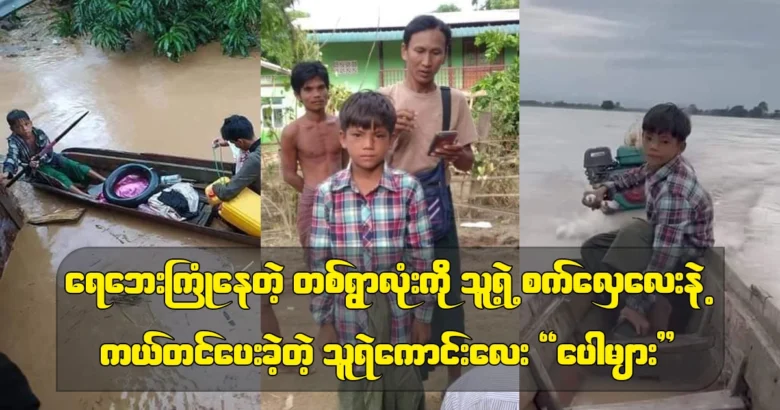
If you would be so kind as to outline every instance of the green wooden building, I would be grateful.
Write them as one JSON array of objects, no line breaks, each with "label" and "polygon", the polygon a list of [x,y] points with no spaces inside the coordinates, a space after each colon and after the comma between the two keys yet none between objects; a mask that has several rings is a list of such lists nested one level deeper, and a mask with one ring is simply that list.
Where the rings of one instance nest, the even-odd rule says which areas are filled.
[{"label": "green wooden building", "polygon": [[[404,28],[417,14],[412,14],[384,21],[369,16],[344,14],[333,19],[312,17],[298,19],[294,22],[309,33],[309,38],[319,43],[323,62],[328,68],[332,84],[342,84],[353,92],[362,89],[374,89],[402,81],[404,76],[404,62],[401,56],[401,46]],[[452,30],[453,39],[447,60],[437,75],[436,83],[467,91],[480,79],[488,73],[504,70],[505,65],[520,55],[518,48],[508,50],[494,62],[487,62],[484,47],[475,46],[475,36],[487,31],[496,31],[519,34],[519,9],[438,13],[430,13],[448,24]],[[285,90],[283,85],[289,81],[289,70],[267,63],[263,66],[261,94],[263,101],[264,126],[270,123],[277,131],[302,113],[291,90]]]},{"label": "green wooden building", "polygon": [[[416,16],[412,14],[384,21],[357,14],[344,14],[333,19],[312,17],[296,20],[302,29],[309,32],[309,37],[320,44],[323,62],[328,66],[334,83],[343,84],[353,91],[363,88],[374,89],[402,81],[404,74],[404,62],[400,55],[404,27]],[[437,76],[437,84],[468,90],[485,74],[495,71],[501,71],[510,58],[519,55],[519,49],[505,50],[505,55],[492,62],[485,61],[484,48],[475,46],[475,37],[481,33],[492,30],[511,33],[519,33],[519,9],[434,13],[430,13],[448,24],[452,30],[453,38],[447,61]]]}]

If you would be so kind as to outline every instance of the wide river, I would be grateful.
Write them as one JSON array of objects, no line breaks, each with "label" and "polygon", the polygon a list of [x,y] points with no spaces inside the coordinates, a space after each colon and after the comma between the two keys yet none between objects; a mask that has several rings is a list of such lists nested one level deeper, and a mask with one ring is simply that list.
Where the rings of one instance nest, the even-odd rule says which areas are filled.
[{"label": "wide river", "polygon": [[[780,129],[780,121],[698,116],[692,116],[693,128],[685,155],[693,165],[700,180],[712,195],[715,206],[715,226],[716,246],[725,247],[727,262],[749,285],[753,284],[765,290],[776,299],[780,294],[780,280],[773,270],[774,262],[773,256],[780,248]],[[581,195],[587,184],[583,166],[584,151],[590,147],[609,146],[614,151],[622,142],[629,128],[642,118],[642,113],[558,109],[537,107],[521,107],[520,122],[520,178],[521,246],[578,246],[590,235],[617,227],[631,215],[608,216],[584,208],[580,203]]]},{"label": "wide river", "polygon": [[[14,58],[0,57],[0,109],[5,125],[5,113],[14,108],[24,109],[32,116],[35,124],[54,138],[83,111],[91,113],[63,139],[57,150],[69,147],[103,148],[137,152],[150,152],[212,159],[211,141],[218,135],[224,118],[234,113],[247,116],[259,132],[260,110],[259,86],[260,82],[259,57],[231,58],[222,55],[218,44],[212,44],[187,57],[178,65],[153,56],[149,44],[139,44],[137,49],[122,55],[108,55],[88,45],[64,43]],[[91,208],[77,224],[26,227],[20,232],[0,284],[0,350],[8,355],[23,369],[45,408],[69,409],[192,408],[250,409],[259,407],[259,394],[231,393],[68,393],[56,391],[56,349],[55,274],[59,265],[68,254],[81,247],[100,246],[131,247],[196,246],[230,246],[222,242]],[[47,194],[35,192],[24,182],[12,187],[26,213],[34,216],[74,205]],[[230,150],[223,149],[224,159],[233,160]],[[5,153],[6,145],[4,140],[0,145],[0,152]],[[182,327],[184,323],[168,323],[172,327]]]}]

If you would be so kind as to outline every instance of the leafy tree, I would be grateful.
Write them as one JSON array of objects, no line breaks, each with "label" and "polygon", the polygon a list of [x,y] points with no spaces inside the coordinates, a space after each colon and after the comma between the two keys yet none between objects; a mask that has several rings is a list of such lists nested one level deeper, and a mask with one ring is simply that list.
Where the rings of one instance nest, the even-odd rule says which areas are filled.
[{"label": "leafy tree", "polygon": [[[494,132],[502,137],[519,135],[519,58],[514,56],[507,66],[505,70],[491,73],[480,79],[473,88],[474,91],[485,91],[486,96],[477,98],[474,103],[477,111],[493,111],[492,125]],[[485,56],[487,60],[493,61],[507,48],[516,48],[519,43],[519,35],[493,31],[489,31],[478,35],[475,41],[476,46],[485,46]]]},{"label": "leafy tree", "polygon": [[601,105],[601,108],[605,110],[613,110],[615,107],[615,105],[613,101],[611,100],[604,100]]},{"label": "leafy tree", "polygon": [[738,105],[733,107],[732,107],[727,111],[727,115],[729,116],[738,117],[745,117],[747,116],[749,112],[745,109],[743,105]]},{"label": "leafy tree", "polygon": [[307,18],[311,15],[307,12],[299,10],[291,10],[287,12],[287,13],[291,20],[294,20],[298,18]]},{"label": "leafy tree", "polygon": [[335,84],[331,83],[329,93],[329,97],[328,104],[326,108],[327,112],[334,114],[341,109],[343,105],[352,93],[347,87],[342,84]]},{"label": "leafy tree", "polygon": [[265,58],[279,65],[288,66],[299,60],[319,58],[319,48],[316,43],[307,39],[306,34],[292,24],[295,19],[308,16],[305,12],[292,10],[296,0],[66,0],[65,8],[56,11],[57,17],[49,28],[62,37],[87,36],[93,45],[109,51],[125,51],[135,33],[144,33],[155,40],[155,54],[165,56],[178,63],[184,54],[195,51],[198,46],[220,40],[224,54],[232,56],[248,56],[253,49],[258,49],[262,38],[262,52]]},{"label": "leafy tree", "polygon": [[197,46],[220,40],[224,53],[231,56],[238,55],[246,56],[259,45],[261,18],[261,0],[75,0],[62,9],[51,27],[60,36],[87,36],[93,45],[109,51],[125,51],[135,33],[144,33],[155,41],[155,54],[167,56],[171,61],[179,61],[184,54],[195,51]]},{"label": "leafy tree", "polygon": [[519,9],[519,0],[472,0],[472,5],[475,9],[482,10],[510,9]]},{"label": "leafy tree", "polygon": [[456,5],[454,4],[443,4],[437,7],[439,8],[433,11],[437,13],[452,12],[457,12],[462,10]]},{"label": "leafy tree", "polygon": [[305,13],[290,9],[294,6],[295,0],[262,0],[262,18],[260,30],[262,41],[262,50],[263,58],[281,66],[289,68],[299,61],[310,60],[317,60],[321,58],[319,46],[315,41],[309,40],[306,33],[295,26],[292,22],[297,18],[304,17]]},{"label": "leafy tree", "polygon": [[768,105],[765,101],[761,101],[757,106],[750,110],[749,115],[751,117],[757,118],[761,118],[766,117],[769,111]]}]

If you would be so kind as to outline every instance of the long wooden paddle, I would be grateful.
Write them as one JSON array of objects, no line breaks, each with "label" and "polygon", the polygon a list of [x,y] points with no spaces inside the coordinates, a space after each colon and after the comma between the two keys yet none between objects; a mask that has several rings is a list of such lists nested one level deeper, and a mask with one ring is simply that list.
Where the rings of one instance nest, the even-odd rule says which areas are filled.
[{"label": "long wooden paddle", "polygon": [[[54,145],[56,144],[69,132],[90,112],[88,110],[78,118],[53,141],[51,142],[45,147],[37,154],[31,158],[31,162],[39,159],[43,155],[52,150]],[[31,166],[29,164],[24,166],[24,168],[7,183],[6,188],[11,186],[26,173],[30,170]]]}]

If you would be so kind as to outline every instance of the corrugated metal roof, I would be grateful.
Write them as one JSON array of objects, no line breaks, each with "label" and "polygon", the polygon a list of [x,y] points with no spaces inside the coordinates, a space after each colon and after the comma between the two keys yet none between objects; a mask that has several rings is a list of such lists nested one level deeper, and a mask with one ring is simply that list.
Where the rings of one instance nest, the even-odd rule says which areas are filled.
[{"label": "corrugated metal roof", "polygon": [[4,18],[4,17],[21,8],[33,2],[35,0],[0,0],[0,18]]},{"label": "corrugated metal roof", "polygon": [[[380,29],[403,29],[418,13],[381,13],[381,10],[374,10],[373,7],[366,6],[355,10],[350,9],[351,13],[336,14],[330,13],[297,19],[293,22],[305,31],[361,30],[375,30],[378,24]],[[489,23],[515,23],[520,21],[520,9],[502,9],[500,10],[487,10],[434,13],[427,13],[438,18],[450,26]],[[396,7],[389,5],[390,9]]]},{"label": "corrugated metal roof", "polygon": [[274,71],[278,73],[287,74],[289,75],[291,72],[290,70],[269,62],[265,60],[262,59],[260,60],[261,68],[265,68]]},{"label": "corrugated metal roof", "polygon": [[[372,31],[350,32],[322,33],[309,33],[308,38],[321,43],[326,42],[330,43],[349,42],[397,41],[403,40],[403,30],[394,30],[390,31]],[[508,33],[519,33],[519,24],[509,24],[505,25],[465,27],[452,28],[452,38],[473,37],[484,32],[491,31],[496,31]]]}]

